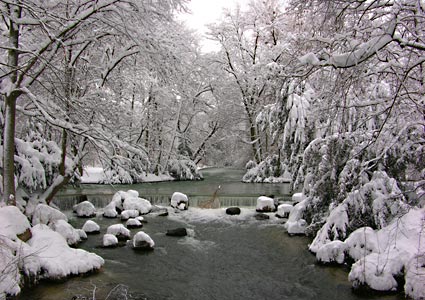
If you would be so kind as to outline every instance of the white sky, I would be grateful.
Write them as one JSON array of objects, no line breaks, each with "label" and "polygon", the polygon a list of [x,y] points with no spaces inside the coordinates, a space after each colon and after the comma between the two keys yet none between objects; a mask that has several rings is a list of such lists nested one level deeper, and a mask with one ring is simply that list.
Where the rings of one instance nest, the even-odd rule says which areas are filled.
[{"label": "white sky", "polygon": [[[188,6],[192,13],[193,14],[182,15],[182,19],[186,22],[188,26],[192,28],[197,30],[201,34],[205,34],[207,30],[205,24],[213,23],[220,19],[222,12],[223,8],[231,8],[235,7],[238,2],[243,6],[243,4],[248,2],[248,0],[191,0]],[[212,41],[204,38],[201,42],[202,51],[206,52],[218,50],[218,45]]]}]

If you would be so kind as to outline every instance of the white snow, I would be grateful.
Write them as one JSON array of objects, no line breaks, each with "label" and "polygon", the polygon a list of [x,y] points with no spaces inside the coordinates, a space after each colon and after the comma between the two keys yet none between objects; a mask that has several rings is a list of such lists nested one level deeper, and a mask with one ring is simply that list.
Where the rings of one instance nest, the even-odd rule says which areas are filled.
[{"label": "white snow", "polygon": [[336,262],[340,264],[342,264],[345,260],[345,252],[347,249],[347,244],[341,241],[337,240],[329,243],[325,245],[319,249],[316,254],[316,258],[320,261],[326,263]]},{"label": "white snow", "polygon": [[124,199],[123,206],[124,210],[135,210],[139,211],[140,214],[146,214],[150,212],[152,208],[151,204],[148,200],[141,198],[136,197],[129,195],[131,197],[127,197]]},{"label": "white snow", "polygon": [[73,208],[74,212],[76,212],[77,216],[82,217],[91,217],[96,215],[96,209],[94,205],[90,202],[88,201],[84,201],[80,203],[75,205]]},{"label": "white snow", "polygon": [[118,212],[117,214],[115,203],[111,202],[103,209],[103,215],[106,217],[110,218],[114,218],[118,216]]},{"label": "white snow", "polygon": [[38,204],[36,208],[32,217],[32,223],[33,225],[40,224],[47,224],[51,222],[53,222],[57,220],[63,220],[68,221],[68,220],[65,214],[54,208],[45,204]]},{"label": "white snow", "polygon": [[[34,254],[38,259],[40,266],[39,272],[44,271],[41,273],[43,278],[61,278],[70,275],[74,275],[88,272],[95,269],[99,269],[104,263],[104,260],[99,256],[81,249],[74,249],[69,247],[65,239],[58,233],[53,231],[47,225],[39,224],[32,228],[32,237],[28,242]],[[34,268],[30,271],[34,272]]]},{"label": "white snow", "polygon": [[85,166],[83,170],[83,175],[80,177],[81,183],[86,183],[97,184],[105,181],[105,176],[104,169],[101,167],[97,167]]},{"label": "white snow", "polygon": [[17,207],[13,206],[5,206],[0,208],[0,236],[6,237],[13,240],[16,240],[16,236],[23,233],[30,228],[30,224],[27,218]]},{"label": "white snow", "polygon": [[139,211],[137,210],[131,209],[129,210],[125,210],[121,212],[121,219],[124,220],[128,220],[130,218],[135,218],[139,216]]},{"label": "white snow", "polygon": [[102,243],[104,247],[108,247],[117,245],[118,244],[118,240],[116,236],[112,234],[105,234],[103,237],[103,243]]},{"label": "white snow", "polygon": [[122,236],[126,237],[130,237],[130,231],[126,228],[125,228],[123,224],[113,224],[115,225],[110,225],[107,229],[107,234],[111,234],[117,236],[121,235]]},{"label": "white snow", "polygon": [[82,230],[87,233],[99,232],[100,230],[100,226],[95,222],[91,220],[87,220],[84,225],[83,224]]},{"label": "white snow", "polygon": [[304,194],[302,193],[295,193],[291,196],[293,197],[291,198],[293,202],[298,203],[304,200],[305,198]]},{"label": "white snow", "polygon": [[80,239],[81,240],[86,240],[88,238],[86,232],[84,230],[80,229],[76,229],[77,233],[78,232]]},{"label": "white snow", "polygon": [[65,239],[69,245],[74,245],[81,241],[80,235],[78,231],[71,225],[66,221],[61,219],[49,223],[49,227],[54,231],[58,233],[65,238]]},{"label": "white snow", "polygon": [[142,224],[139,220],[132,218],[130,219],[128,219],[126,223],[126,226],[129,227],[129,226],[132,227],[141,227],[142,225]]},{"label": "white snow", "polygon": [[189,201],[188,196],[180,192],[174,192],[172,195],[170,204],[172,208],[177,208],[181,210],[187,209],[189,204]]},{"label": "white snow", "polygon": [[295,205],[290,214],[288,220],[285,224],[284,226],[289,234],[304,234],[307,226],[307,222],[303,219],[302,220],[303,213],[306,208],[307,203],[306,199],[302,201]]},{"label": "white snow", "polygon": [[284,203],[282,204],[280,204],[277,209],[277,213],[276,214],[280,217],[286,217],[290,214],[294,207],[293,205]]},{"label": "white snow", "polygon": [[379,242],[378,237],[376,233],[372,228],[368,227],[363,227],[356,230],[349,235],[349,237],[345,241],[346,245],[347,244],[349,256],[356,261],[369,254],[373,252],[379,253]]},{"label": "white snow", "polygon": [[139,243],[144,242],[148,243],[150,247],[150,248],[154,248],[155,244],[151,237],[143,231],[140,231],[136,233],[133,238],[133,247],[138,247]]},{"label": "white snow", "polygon": [[275,199],[264,196],[260,196],[257,200],[256,210],[259,211],[274,211],[275,209],[274,200]]}]

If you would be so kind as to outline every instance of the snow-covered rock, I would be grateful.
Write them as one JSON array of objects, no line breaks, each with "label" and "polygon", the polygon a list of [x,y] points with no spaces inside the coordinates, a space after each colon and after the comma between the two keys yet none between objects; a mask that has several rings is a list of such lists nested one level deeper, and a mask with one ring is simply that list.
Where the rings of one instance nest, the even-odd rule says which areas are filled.
[{"label": "snow-covered rock", "polygon": [[129,197],[138,198],[139,196],[139,192],[135,190],[129,190],[126,192]]},{"label": "snow-covered rock", "polygon": [[294,208],[293,205],[289,204],[282,203],[284,204],[280,204],[277,209],[276,216],[280,217],[281,218],[288,218],[290,213],[293,209]]},{"label": "snow-covered rock", "polygon": [[276,211],[276,208],[275,203],[273,198],[268,197],[264,196],[260,196],[257,200],[256,211],[259,212],[272,212]]},{"label": "snow-covered rock", "polygon": [[15,206],[7,206],[3,207],[0,207],[0,235],[16,241],[17,235],[22,234],[30,228],[30,224],[26,216]]},{"label": "snow-covered rock", "polygon": [[[74,249],[69,247],[64,237],[58,233],[52,230],[47,225],[40,224],[33,227],[32,230],[33,236],[28,242],[34,255],[37,257],[40,268],[38,271],[41,277],[54,279],[57,278],[62,278],[71,275],[75,275],[88,272],[99,268],[104,264],[104,260],[99,256],[81,249]],[[34,273],[34,266],[31,271]]]},{"label": "snow-covered rock", "polygon": [[142,223],[147,223],[147,222],[144,218],[143,216],[139,216],[135,218],[137,220]]},{"label": "snow-covered rock", "polygon": [[116,218],[118,215],[118,213],[116,209],[115,203],[111,202],[103,209],[103,216],[107,218]]},{"label": "snow-covered rock", "polygon": [[125,240],[130,239],[130,231],[121,224],[116,224],[109,226],[107,229],[107,234],[111,234],[117,237],[119,241],[120,240]]},{"label": "snow-covered rock", "polygon": [[126,227],[129,228],[139,228],[143,226],[143,224],[138,220],[134,218],[130,218],[132,219],[128,219],[126,223]]},{"label": "snow-covered rock", "polygon": [[91,233],[99,233],[100,231],[100,226],[95,222],[91,220],[87,220],[84,224],[82,228],[83,231],[90,234]]},{"label": "snow-covered rock", "polygon": [[80,229],[76,229],[76,230],[78,233],[80,237],[80,240],[86,240],[88,238],[86,232],[84,230]]},{"label": "snow-covered rock", "polygon": [[54,231],[58,233],[65,238],[65,239],[69,245],[74,245],[81,241],[80,235],[78,231],[71,225],[66,221],[61,219],[53,222],[49,223],[49,227]]},{"label": "snow-covered rock", "polygon": [[121,212],[121,220],[127,220],[131,218],[137,218],[135,217],[139,216],[139,212],[140,211],[131,209],[129,210],[125,210]]},{"label": "snow-covered rock", "polygon": [[126,197],[124,200],[123,205],[124,210],[135,210],[139,211],[140,214],[147,214],[151,211],[152,207],[151,203],[148,200],[131,196],[130,197]]},{"label": "snow-covered rock", "polygon": [[153,250],[155,245],[154,241],[152,239],[149,235],[142,231],[139,231],[134,235],[132,243],[133,243],[133,247],[134,249],[147,250]]},{"label": "snow-covered rock", "polygon": [[103,236],[103,238],[102,243],[103,247],[114,247],[118,245],[118,240],[116,236],[112,234],[108,234],[108,233]]},{"label": "snow-covered rock", "polygon": [[189,201],[188,196],[180,192],[174,192],[172,195],[170,203],[171,207],[181,210],[187,210],[189,206]]},{"label": "snow-covered rock", "polygon": [[295,235],[301,234],[305,234],[305,231],[307,227],[307,222],[302,218],[307,204],[307,200],[304,200],[295,205],[290,214],[287,221],[284,226],[287,230],[288,234]]},{"label": "snow-covered rock", "polygon": [[32,217],[32,223],[33,225],[40,224],[48,224],[57,220],[63,220],[68,221],[68,220],[65,214],[54,208],[45,204],[38,204],[36,208]]},{"label": "snow-covered rock", "polygon": [[78,217],[92,217],[96,215],[96,209],[94,205],[90,202],[88,201],[84,201],[80,203],[75,205],[74,205],[73,209],[75,213],[76,213]]},{"label": "snow-covered rock", "polygon": [[304,194],[302,193],[294,193],[291,198],[292,200],[292,202],[297,203],[298,203],[304,200],[305,198]]}]

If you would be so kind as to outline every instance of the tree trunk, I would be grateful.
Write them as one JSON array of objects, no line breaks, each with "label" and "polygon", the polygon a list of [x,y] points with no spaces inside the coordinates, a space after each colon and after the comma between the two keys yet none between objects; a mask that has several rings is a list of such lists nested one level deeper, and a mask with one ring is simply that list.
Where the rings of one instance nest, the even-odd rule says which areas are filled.
[{"label": "tree trunk", "polygon": [[[15,170],[14,165],[15,143],[16,104],[16,101],[22,92],[16,91],[9,91],[5,97],[5,114],[3,138],[3,199],[5,203],[16,205],[15,192],[15,183],[14,176]],[[9,44],[10,48],[8,51],[8,65],[10,72],[9,79],[12,85],[16,85],[18,76],[19,50],[19,25],[15,24],[14,21],[10,20],[9,25]],[[16,5],[8,5],[9,12],[11,16],[11,19],[19,19],[21,16],[21,8]]]}]

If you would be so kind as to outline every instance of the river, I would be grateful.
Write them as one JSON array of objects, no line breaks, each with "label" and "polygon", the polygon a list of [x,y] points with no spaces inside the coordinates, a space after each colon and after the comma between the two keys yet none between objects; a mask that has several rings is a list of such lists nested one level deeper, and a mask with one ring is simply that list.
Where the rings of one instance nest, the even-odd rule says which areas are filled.
[{"label": "river", "polygon": [[[282,220],[271,216],[271,220],[257,221],[254,217],[255,199],[260,195],[271,195],[287,201],[289,188],[284,184],[240,184],[241,170],[208,169],[204,171],[205,180],[197,182],[174,182],[112,187],[108,186],[90,185],[64,190],[56,201],[62,207],[68,207],[82,194],[104,206],[111,198],[116,189],[134,189],[139,191],[140,195],[162,205],[175,190],[190,195],[191,207],[189,211],[172,213],[167,217],[148,215],[143,230],[155,240],[155,250],[151,252],[137,252],[126,246],[113,249],[100,248],[103,233],[110,224],[120,223],[118,219],[105,219],[100,215],[93,219],[100,225],[102,234],[90,236],[80,247],[98,254],[105,259],[105,265],[100,271],[93,274],[73,277],[59,282],[42,282],[35,286],[25,288],[17,299],[27,300],[91,299],[95,289],[96,299],[149,299],[153,300],[166,299],[174,300],[205,299],[330,299],[403,299],[400,295],[378,296],[360,296],[351,292],[351,287],[347,279],[347,270],[342,267],[324,267],[316,264],[315,258],[307,249],[310,240],[305,237],[289,237],[283,228]],[[227,216],[223,209],[207,210],[194,207],[192,199],[201,200],[211,197],[220,184],[219,196],[223,206],[237,205],[243,208],[241,216]],[[190,236],[182,238],[165,236],[166,230],[184,226],[190,230]],[[69,222],[79,229],[86,220],[77,218],[68,210]],[[132,229],[132,235],[141,229]]]}]

